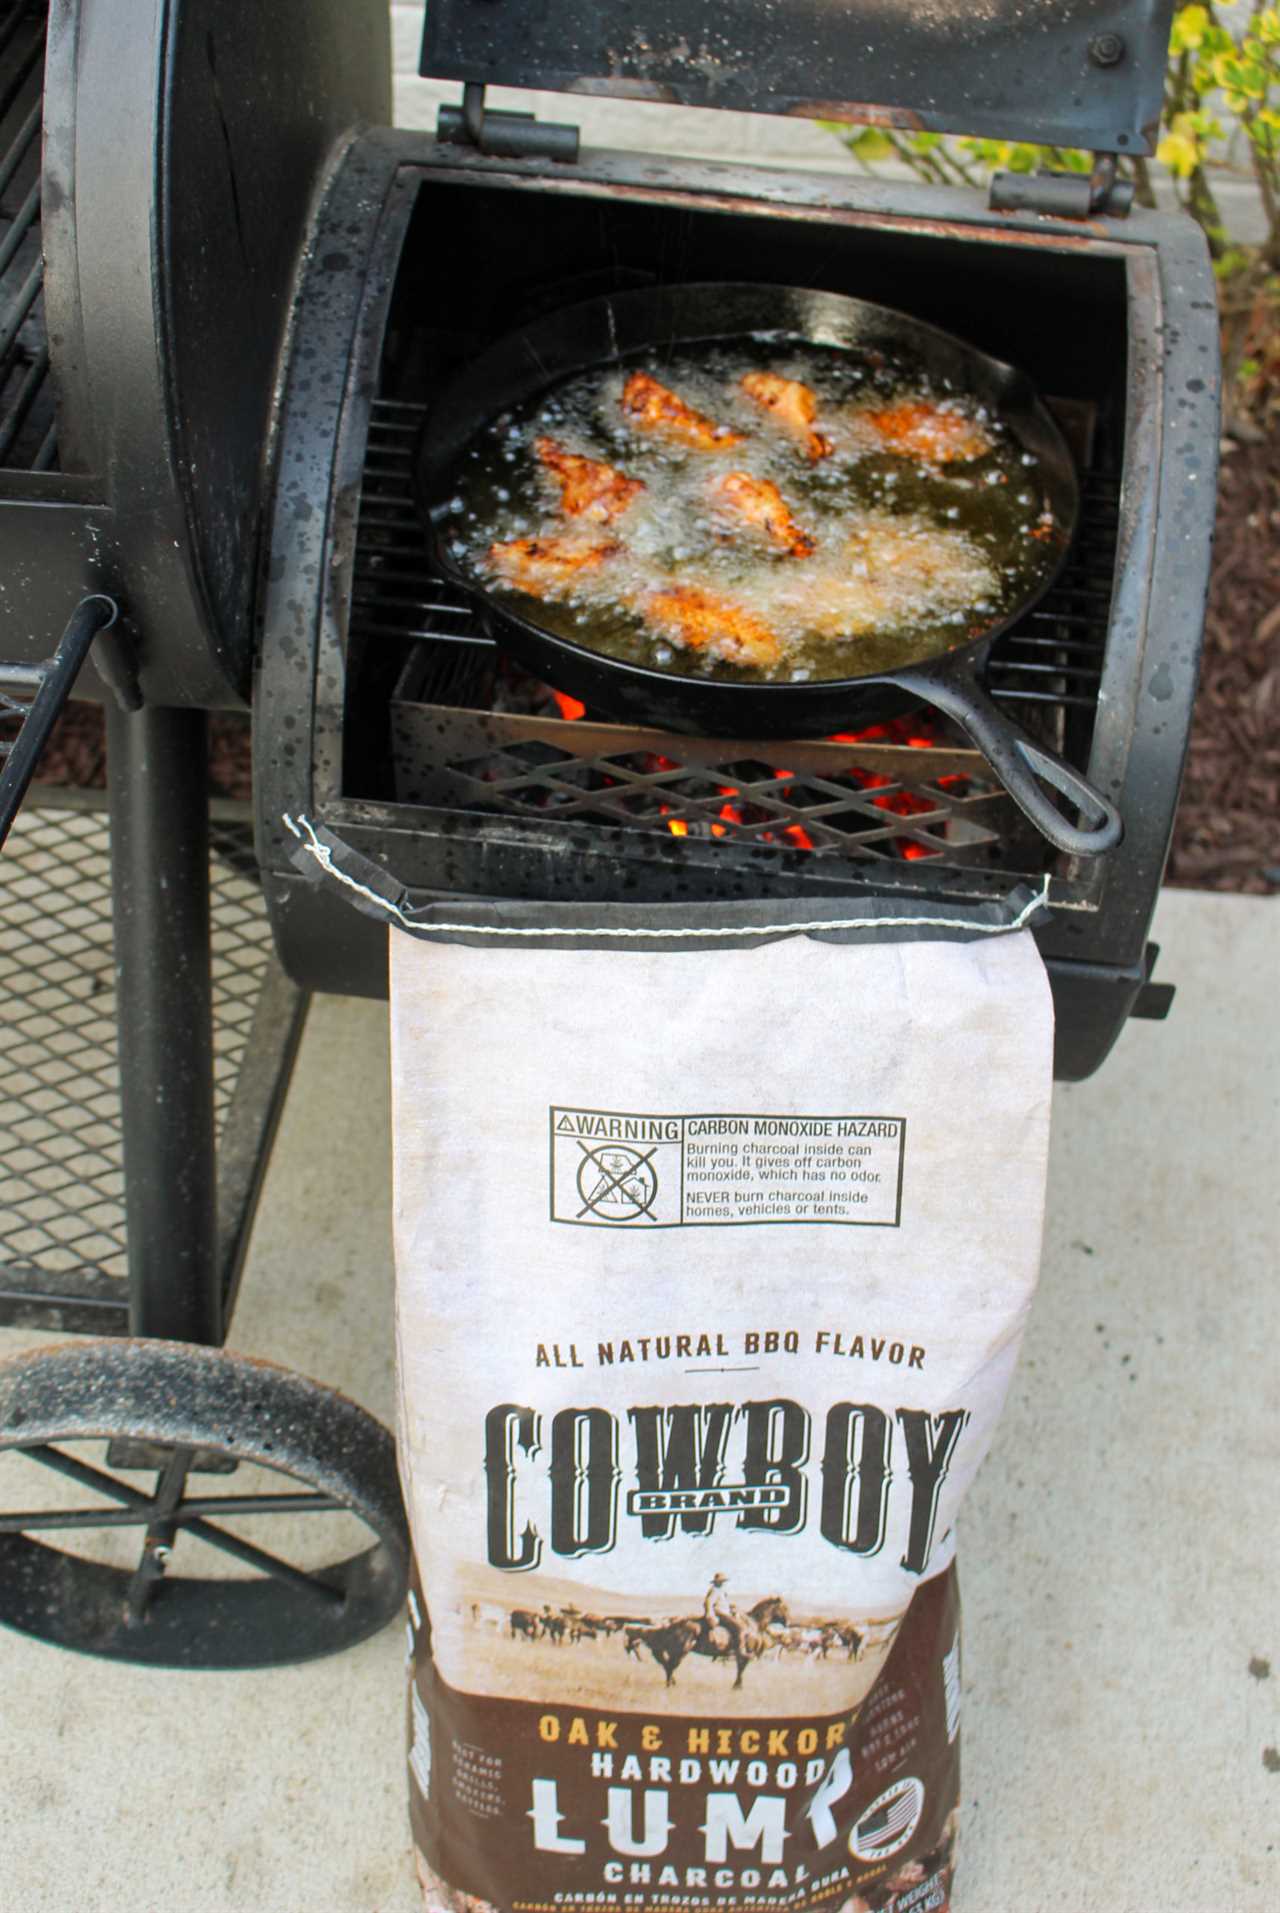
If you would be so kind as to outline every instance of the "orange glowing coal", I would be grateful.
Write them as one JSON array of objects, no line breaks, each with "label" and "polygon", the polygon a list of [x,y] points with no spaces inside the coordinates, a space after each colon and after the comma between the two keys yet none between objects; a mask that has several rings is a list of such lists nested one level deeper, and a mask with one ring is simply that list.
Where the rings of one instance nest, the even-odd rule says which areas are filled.
[{"label": "orange glowing coal", "polygon": [[[732,824],[740,827],[744,821],[743,814],[739,807],[728,802],[719,809],[720,823],[711,823],[712,836],[723,837],[728,834],[726,826]],[[737,797],[740,793],[738,787],[728,786],[721,786],[718,793],[724,797]]]},{"label": "orange glowing coal", "polygon": [[[890,718],[856,731],[835,733],[826,741],[853,744],[871,742],[920,749],[932,748],[938,740],[928,720],[918,711],[907,717]],[[885,792],[872,800],[876,807],[903,818],[927,814],[937,807],[928,799],[894,786],[895,778],[850,764],[840,774],[863,790]],[[771,829],[760,832],[760,843],[784,842],[806,852],[815,849],[814,838],[799,823],[783,825],[777,835]],[[718,819],[708,826],[713,837],[723,838],[746,821],[742,807],[728,800],[719,807]],[[554,688],[550,691],[562,719],[573,722],[585,717],[585,704]],[[939,855],[937,848],[909,840],[894,844],[896,852],[909,861]],[[690,834],[689,820],[671,814],[672,807],[664,801],[658,808],[671,835],[682,838]],[[968,780],[961,774],[939,776],[936,783],[943,788],[962,788]],[[654,770],[673,771],[681,769],[675,760],[655,755],[650,760]],[[718,794],[727,800],[742,796],[738,786],[720,786]],[[776,767],[773,774],[778,781],[794,782],[794,772]]]}]

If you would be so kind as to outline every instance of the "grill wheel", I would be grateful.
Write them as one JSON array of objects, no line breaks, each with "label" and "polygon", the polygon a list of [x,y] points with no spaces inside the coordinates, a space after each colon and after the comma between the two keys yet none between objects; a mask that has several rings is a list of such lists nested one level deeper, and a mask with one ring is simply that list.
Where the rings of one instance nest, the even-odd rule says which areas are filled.
[{"label": "grill wheel", "polygon": [[[244,1357],[177,1342],[111,1339],[58,1345],[0,1362],[0,1622],[55,1645],[116,1660],[176,1668],[249,1669],[300,1662],[342,1650],[366,1638],[391,1619],[405,1598],[409,1544],[390,1433],[342,1395],[295,1373]],[[240,1476],[194,1487],[193,1475]],[[77,1492],[49,1493],[54,1478]]]}]

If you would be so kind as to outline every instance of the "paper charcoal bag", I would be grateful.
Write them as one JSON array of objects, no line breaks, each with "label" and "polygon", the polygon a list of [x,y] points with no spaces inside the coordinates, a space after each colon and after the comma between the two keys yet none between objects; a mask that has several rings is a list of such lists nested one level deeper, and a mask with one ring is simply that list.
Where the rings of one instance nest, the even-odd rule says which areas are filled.
[{"label": "paper charcoal bag", "polygon": [[429,1906],[768,1909],[946,1908],[958,1787],[959,1645],[955,1517],[1000,1413],[1037,1275],[1045,1178],[1052,1044],[1050,991],[1033,939],[1027,932],[883,941],[792,935],[745,945],[657,939],[562,945],[524,933],[458,942],[391,934],[401,1459],[419,1572],[411,1602],[410,1811]]}]

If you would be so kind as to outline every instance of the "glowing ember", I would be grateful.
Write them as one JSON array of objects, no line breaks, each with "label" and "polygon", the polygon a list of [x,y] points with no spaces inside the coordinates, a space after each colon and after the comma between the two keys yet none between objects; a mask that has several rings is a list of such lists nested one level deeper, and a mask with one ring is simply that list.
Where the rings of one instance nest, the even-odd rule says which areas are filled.
[{"label": "glowing ember", "polygon": [[[728,800],[720,805],[715,820],[696,821],[695,832],[722,839],[746,825],[770,824],[756,833],[753,841],[809,852],[817,848],[814,837],[799,823],[776,823],[767,812],[753,807],[748,799],[746,806]],[[936,828],[945,829],[945,819],[938,817],[938,803],[902,788],[897,777],[849,764],[838,775],[860,790],[883,793],[872,798],[875,807],[902,818],[934,816]],[[932,749],[939,741],[925,715],[918,710],[905,717],[887,719],[857,731],[835,733],[826,741],[846,744],[875,743],[915,749]],[[902,838],[891,845],[894,854],[911,861],[942,855],[939,847]],[[562,719],[573,723],[587,715],[584,703],[547,686]],[[690,819],[672,814],[672,804],[659,802],[658,811],[672,837],[685,838],[691,834]],[[654,754],[645,761],[652,772],[679,772],[683,768],[677,760]],[[962,794],[969,780],[962,774],[946,774],[936,779],[938,787]],[[781,784],[792,786],[797,782],[794,771],[774,766],[772,776]],[[742,798],[739,786],[719,785],[718,795],[726,800]],[[792,789],[778,792],[783,801],[795,801]],[[602,787],[611,788],[616,780],[605,777]]]}]

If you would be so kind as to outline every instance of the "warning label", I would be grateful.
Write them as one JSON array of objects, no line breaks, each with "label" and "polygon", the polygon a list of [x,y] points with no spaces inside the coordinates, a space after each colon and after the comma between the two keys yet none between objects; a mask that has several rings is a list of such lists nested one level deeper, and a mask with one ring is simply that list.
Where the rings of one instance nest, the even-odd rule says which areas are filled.
[{"label": "warning label", "polygon": [[739,1114],[659,1115],[551,1107],[550,1114],[550,1214],[553,1221],[585,1226],[624,1227],[734,1226],[787,1223],[896,1227],[900,1221],[906,1123],[902,1117]]}]

